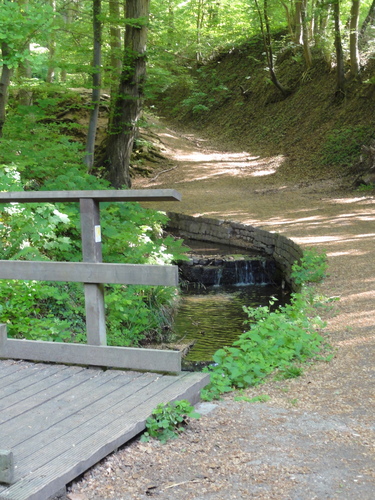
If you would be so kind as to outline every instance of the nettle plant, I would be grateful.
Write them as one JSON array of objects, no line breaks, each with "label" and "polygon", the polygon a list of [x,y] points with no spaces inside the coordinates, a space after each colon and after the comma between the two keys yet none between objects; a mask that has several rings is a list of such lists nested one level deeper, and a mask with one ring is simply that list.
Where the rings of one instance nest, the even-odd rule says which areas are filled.
[{"label": "nettle plant", "polygon": [[151,416],[146,421],[146,432],[141,436],[141,441],[148,442],[151,438],[155,438],[164,443],[171,439],[177,438],[184,430],[190,419],[196,419],[200,418],[200,414],[196,412],[193,406],[186,400],[181,400],[166,404],[159,404],[153,411]]},{"label": "nettle plant", "polygon": [[249,330],[242,334],[232,346],[219,349],[213,356],[214,363],[206,369],[211,375],[210,383],[202,392],[202,398],[206,400],[218,399],[223,394],[236,389],[242,389],[262,383],[268,375],[276,371],[279,378],[292,378],[301,374],[302,370],[299,365],[304,362],[318,358],[320,353],[327,345],[323,337],[319,332],[325,325],[324,321],[316,313],[317,302],[310,288],[306,286],[307,280],[311,279],[315,282],[323,278],[326,271],[326,262],[324,254],[318,254],[314,251],[307,251],[302,259],[293,266],[292,278],[301,286],[301,291],[292,294],[290,304],[278,307],[275,311],[270,310],[275,300],[271,300],[269,306],[256,307],[243,307],[249,318],[245,323],[249,325]]}]

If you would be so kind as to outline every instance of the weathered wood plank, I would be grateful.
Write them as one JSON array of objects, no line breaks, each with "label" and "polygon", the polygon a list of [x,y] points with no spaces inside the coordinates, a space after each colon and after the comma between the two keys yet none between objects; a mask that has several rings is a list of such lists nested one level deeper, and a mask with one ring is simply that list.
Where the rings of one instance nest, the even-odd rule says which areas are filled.
[{"label": "weathered wood plank", "polygon": [[[67,379],[59,381],[58,384],[36,394],[25,394],[24,399],[20,394],[20,399],[17,404],[0,413],[0,433],[2,442],[7,443],[5,447],[12,448],[11,444],[27,438],[35,434],[40,426],[44,427],[45,422],[38,417],[35,421],[32,428],[27,421],[31,412],[35,412],[41,415],[42,409],[52,400],[54,405],[56,400],[63,401],[67,394],[74,394],[74,390],[81,391],[80,387],[85,384],[92,389],[97,386],[91,381],[93,376],[88,370],[82,369]],[[18,429],[16,436],[11,436],[15,428]]]},{"label": "weathered wood plank", "polygon": [[169,372],[176,373],[181,371],[181,353],[178,351],[104,346],[97,346],[41,341],[33,341],[3,338],[6,333],[0,331],[0,358],[8,358],[85,365],[100,366],[138,370],[144,370],[160,372]]},{"label": "weathered wood plank", "polygon": [[10,279],[56,281],[67,281],[87,283],[124,284],[154,285],[177,286],[178,282],[178,267],[171,265],[147,265],[103,263],[34,261],[8,261],[0,260],[0,279]]},{"label": "weathered wood plank", "polygon": [[104,426],[82,442],[47,463],[0,494],[0,499],[17,500],[44,500],[53,495],[69,482],[112,451],[120,446],[144,429],[145,421],[157,404],[161,402],[167,402],[172,400],[185,398],[191,387],[195,385],[197,392],[206,382],[206,376],[198,373],[192,373],[175,378],[175,383],[171,384],[164,390],[155,395],[148,398],[147,402],[121,416],[110,424]]},{"label": "weathered wood plank", "polygon": [[[126,384],[119,377],[93,391],[91,397],[87,395],[83,396],[83,402],[73,401],[69,402],[70,413],[61,408],[61,413],[52,417],[47,426],[39,426],[37,433],[26,441],[13,444],[12,448],[22,462],[17,469],[17,473],[20,477],[28,471],[44,465],[90,436],[95,435],[98,427],[97,420],[105,416],[103,425],[111,425],[116,417],[112,408],[117,405],[124,414],[131,408],[136,394],[141,394],[151,385],[159,379],[156,375],[144,374],[139,377],[139,373],[137,378]],[[44,407],[44,412],[49,411],[53,402]],[[53,447],[49,446],[53,441]]]},{"label": "weathered wood plank", "polygon": [[[131,384],[142,386],[151,383],[157,376],[153,375],[146,377],[139,373],[134,373],[126,377],[120,377],[114,370],[93,376],[92,370],[87,370],[87,378],[84,373],[76,375],[69,380],[59,384],[54,390],[48,391],[45,395],[41,394],[27,400],[24,408],[10,419],[0,425],[0,434],[4,447],[13,449],[19,454],[21,449],[29,449],[32,438],[36,437],[35,443],[43,440],[42,434],[52,429],[47,435],[51,437],[51,442],[54,442],[59,433],[65,434],[65,420],[72,418],[77,414],[79,419],[85,414],[84,421],[96,417],[90,406],[117,391],[120,385],[125,386],[129,385],[129,389],[122,389],[127,392],[132,392]],[[16,427],[18,430],[16,436],[11,433]],[[40,448],[33,446],[32,451],[36,451]],[[138,378],[142,379],[140,383],[137,382]],[[48,419],[42,417],[48,415]],[[21,444],[25,442],[25,447]],[[21,448],[17,448],[20,444]]]},{"label": "weathered wood plank", "polygon": [[71,372],[68,371],[68,367],[63,365],[51,365],[48,370],[48,371],[40,369],[30,371],[22,373],[18,372],[20,376],[16,379],[10,380],[7,379],[5,383],[1,381],[0,402],[1,411],[19,402],[21,399],[37,393],[71,376]]},{"label": "weathered wood plank", "polygon": [[94,199],[100,202],[116,202],[149,201],[180,201],[181,197],[180,193],[172,189],[146,189],[142,190],[92,190],[70,191],[42,191],[0,192],[0,203],[19,202],[31,202],[35,203],[42,202],[78,202],[82,199],[88,198]]},{"label": "weathered wood plank", "polygon": [[[22,378],[25,371],[25,366],[19,363],[12,360],[8,360],[8,364],[5,365],[6,361],[0,364],[0,383],[2,385],[7,383],[7,380],[17,380],[18,378]],[[2,329],[6,332],[6,325],[0,325],[0,332]],[[6,380],[1,380],[2,379],[8,379]]]}]

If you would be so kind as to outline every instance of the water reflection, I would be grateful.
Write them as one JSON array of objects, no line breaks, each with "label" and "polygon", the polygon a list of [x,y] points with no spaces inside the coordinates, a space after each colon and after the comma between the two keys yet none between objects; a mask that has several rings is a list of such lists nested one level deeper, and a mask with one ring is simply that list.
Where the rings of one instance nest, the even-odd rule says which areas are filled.
[{"label": "water reflection", "polygon": [[243,310],[243,306],[254,306],[267,305],[272,295],[278,299],[277,304],[283,304],[289,297],[278,288],[271,285],[248,285],[242,286],[211,287],[197,289],[192,286],[184,291],[182,302],[176,317],[174,325],[175,334],[178,339],[184,338],[184,342],[195,341],[194,345],[184,360],[185,369],[190,368],[190,364],[197,364],[206,363],[210,361],[214,352],[224,345],[231,345],[233,341],[237,339],[240,334],[247,330],[247,326],[243,324],[247,317]]}]

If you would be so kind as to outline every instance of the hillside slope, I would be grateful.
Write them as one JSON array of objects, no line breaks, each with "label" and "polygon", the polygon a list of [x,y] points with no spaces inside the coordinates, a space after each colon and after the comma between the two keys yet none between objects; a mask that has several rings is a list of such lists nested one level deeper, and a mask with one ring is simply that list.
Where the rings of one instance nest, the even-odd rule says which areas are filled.
[{"label": "hillside slope", "polygon": [[375,136],[374,118],[375,114],[375,82],[375,63],[371,58],[357,81],[347,80],[346,95],[335,95],[335,68],[317,56],[313,67],[306,72],[301,54],[288,49],[279,52],[276,64],[277,74],[283,85],[292,90],[292,94],[285,99],[269,80],[269,73],[265,67],[262,44],[258,39],[250,43],[221,56],[195,71],[188,83],[180,84],[168,89],[162,96],[157,107],[162,115],[176,120],[179,124],[197,129],[216,143],[232,149],[250,151],[254,154],[283,155],[286,160],[278,175],[294,179],[350,178],[354,178],[360,166],[358,162],[363,144],[367,146]]}]

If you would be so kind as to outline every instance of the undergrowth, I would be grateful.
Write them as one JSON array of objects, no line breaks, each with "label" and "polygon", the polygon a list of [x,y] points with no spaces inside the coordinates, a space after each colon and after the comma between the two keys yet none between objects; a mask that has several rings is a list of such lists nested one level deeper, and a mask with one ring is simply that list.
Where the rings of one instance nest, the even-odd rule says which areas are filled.
[{"label": "undergrowth", "polygon": [[159,404],[153,411],[151,416],[146,421],[146,432],[141,436],[141,441],[148,442],[151,438],[155,438],[164,443],[171,439],[177,438],[180,433],[184,431],[189,419],[195,419],[200,418],[200,414],[195,411],[193,406],[186,400],[181,400],[166,404]]},{"label": "undergrowth", "polygon": [[279,378],[290,378],[298,376],[303,372],[298,364],[319,358],[321,351],[328,346],[320,332],[326,325],[317,313],[317,302],[312,288],[306,285],[308,281],[318,281],[324,277],[326,270],[326,259],[324,254],[319,254],[314,251],[307,251],[302,259],[294,264],[292,275],[295,283],[301,285],[301,291],[292,294],[290,303],[271,311],[275,299],[271,300],[268,306],[256,307],[243,307],[249,318],[246,322],[249,326],[248,330],[239,337],[231,346],[220,349],[213,355],[213,364],[204,370],[210,373],[210,383],[202,392],[202,399],[207,400],[218,399],[223,394],[236,389],[242,389],[260,384],[272,373],[277,372]]},{"label": "undergrowth", "polygon": [[[109,182],[86,173],[82,161],[83,147],[57,123],[50,123],[50,119],[62,104],[58,98],[51,99],[46,96],[40,96],[38,106],[21,107],[9,115],[1,142],[0,163],[0,191],[110,189]],[[0,280],[0,323],[7,323],[9,337],[54,341],[85,342],[85,311],[83,285],[75,283],[60,283],[29,281]],[[61,261],[77,262],[82,260],[79,205],[75,203],[14,203],[0,205],[0,259],[10,260]],[[163,236],[162,226],[168,221],[164,213],[143,208],[137,203],[101,203],[101,216],[103,261],[111,263],[154,264],[167,264],[185,258],[181,240]],[[106,286],[106,318],[109,345],[124,346],[136,346],[143,342],[160,340],[172,318],[172,311],[177,291],[175,287],[122,285]]]}]

